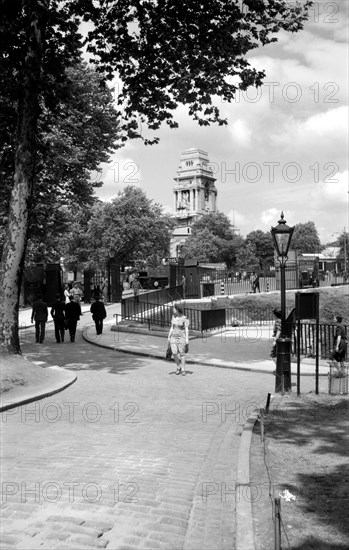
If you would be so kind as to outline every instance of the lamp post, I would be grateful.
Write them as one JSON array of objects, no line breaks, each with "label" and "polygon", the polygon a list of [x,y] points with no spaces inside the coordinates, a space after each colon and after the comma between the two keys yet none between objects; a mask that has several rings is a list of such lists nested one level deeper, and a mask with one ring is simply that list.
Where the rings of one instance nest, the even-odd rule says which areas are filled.
[{"label": "lamp post", "polygon": [[286,223],[283,212],[281,212],[281,217],[277,226],[271,228],[271,232],[280,267],[281,297],[281,334],[276,343],[277,364],[276,369],[275,392],[279,392],[283,390],[287,391],[291,389],[291,338],[287,337],[286,326],[286,293],[285,270],[288,257],[287,256],[289,250],[292,237],[294,231],[294,227],[289,227]]},{"label": "lamp post", "polygon": [[108,301],[110,304],[111,300],[111,264],[113,259],[115,255],[115,251],[113,249],[109,251],[108,268]]}]

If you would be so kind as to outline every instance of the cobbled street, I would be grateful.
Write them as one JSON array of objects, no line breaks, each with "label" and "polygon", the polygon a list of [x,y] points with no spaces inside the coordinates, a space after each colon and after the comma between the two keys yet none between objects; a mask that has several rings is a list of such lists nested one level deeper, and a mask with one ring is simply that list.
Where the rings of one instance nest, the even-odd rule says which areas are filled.
[{"label": "cobbled street", "polygon": [[127,549],[196,549],[221,550],[234,548],[235,481],[238,446],[242,428],[253,408],[265,400],[274,382],[273,377],[261,374],[189,364],[187,377],[176,376],[173,362],[138,357],[100,348],[84,341],[80,331],[74,344],[67,341],[62,344],[55,343],[51,327],[43,345],[34,344],[31,330],[23,333],[22,352],[33,361],[44,361],[47,366],[56,365],[75,371],[79,379],[66,390],[47,398],[2,413],[1,426],[2,467],[3,549],[83,549],[88,548]]}]

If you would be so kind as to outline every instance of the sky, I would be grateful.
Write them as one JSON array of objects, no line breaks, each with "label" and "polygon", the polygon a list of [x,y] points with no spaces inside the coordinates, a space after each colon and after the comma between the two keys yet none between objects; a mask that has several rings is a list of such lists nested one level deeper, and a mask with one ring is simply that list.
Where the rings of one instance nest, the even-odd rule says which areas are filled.
[{"label": "sky", "polygon": [[[164,128],[155,133],[160,137],[159,145],[145,146],[141,140],[131,140],[113,155],[110,162],[101,166],[102,174],[91,174],[92,179],[103,180],[104,184],[95,194],[102,200],[107,202],[127,184],[139,185],[148,197],[163,205],[166,211],[173,212],[173,187],[181,153],[190,148],[197,147],[207,152],[216,180],[218,210],[226,214],[243,237],[253,230],[269,231],[272,225],[277,225],[282,210],[289,226],[313,220],[323,244],[334,241],[338,233],[349,230],[348,136],[348,0],[322,1],[315,3],[303,30],[298,33],[280,33],[278,42],[253,51],[247,58],[252,66],[266,71],[265,84],[258,90],[252,88],[238,95],[232,103],[219,102],[221,112],[229,119],[226,127],[215,126],[201,127],[190,118],[185,107],[179,107],[176,113],[179,129]],[[152,134],[143,127],[141,133],[149,138]]]}]

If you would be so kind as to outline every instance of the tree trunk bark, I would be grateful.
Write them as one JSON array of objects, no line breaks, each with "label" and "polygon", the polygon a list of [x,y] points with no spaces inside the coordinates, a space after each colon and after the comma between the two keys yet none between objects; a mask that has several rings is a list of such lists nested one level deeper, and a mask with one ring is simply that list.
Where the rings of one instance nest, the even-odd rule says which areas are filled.
[{"label": "tree trunk bark", "polygon": [[16,146],[14,179],[9,212],[9,219],[0,267],[0,352],[10,354],[21,354],[19,339],[18,324],[19,300],[22,278],[27,235],[30,200],[32,195],[34,179],[36,144],[36,139],[42,58],[43,38],[49,1],[28,0],[22,3],[30,18],[27,37],[27,52],[23,67],[22,95],[18,111],[17,148]]}]

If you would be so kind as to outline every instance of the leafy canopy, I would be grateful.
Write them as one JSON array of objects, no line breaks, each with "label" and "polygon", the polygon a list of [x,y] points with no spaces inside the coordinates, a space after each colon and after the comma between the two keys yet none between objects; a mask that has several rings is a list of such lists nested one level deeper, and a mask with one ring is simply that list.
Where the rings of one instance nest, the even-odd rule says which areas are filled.
[{"label": "leafy canopy", "polygon": [[[297,32],[302,28],[311,4],[310,0],[290,2],[286,0],[212,0],[205,2],[201,0],[141,0],[96,1],[88,0],[70,0],[70,11],[95,25],[86,38],[87,50],[94,58],[99,70],[110,79],[118,78],[118,104],[123,122],[124,140],[133,137],[143,137],[139,128],[144,124],[152,130],[157,130],[164,122],[172,128],[179,126],[172,113],[181,104],[187,105],[189,114],[201,125],[207,125],[211,123],[226,124],[214,102],[215,95],[229,102],[234,98],[237,89],[245,90],[250,86],[261,86],[265,73],[252,68],[246,56],[250,51],[278,40],[276,36],[279,31]],[[157,142],[158,138],[144,139],[147,144]]]},{"label": "leafy canopy", "polygon": [[199,219],[192,225],[192,233],[188,238],[183,248],[182,255],[186,258],[197,258],[202,262],[222,262],[226,263],[228,270],[235,264],[237,251],[243,242],[242,238],[234,234],[229,218],[224,214],[220,212],[206,214]]},{"label": "leafy canopy", "polygon": [[[41,112],[38,127],[35,185],[33,192],[31,213],[29,222],[26,264],[57,261],[61,255],[60,244],[62,238],[73,218],[78,205],[92,206],[94,199],[94,189],[102,185],[102,180],[91,180],[90,174],[92,170],[98,170],[100,163],[109,161],[109,154],[116,146],[118,134],[118,119],[114,107],[112,93],[104,85],[96,71],[80,62],[65,69],[63,81],[54,83],[56,103],[54,109],[50,107],[45,93],[41,99]],[[3,242],[11,194],[15,152],[14,141],[11,137],[15,132],[15,105],[12,105],[12,116],[5,122],[8,132],[3,143],[4,154],[0,160],[0,167],[3,184],[2,199],[0,205],[0,249]],[[5,127],[4,118],[0,116],[0,120]]]},{"label": "leafy canopy", "polygon": [[261,270],[264,270],[273,265],[274,265],[274,246],[272,237],[270,232],[264,232],[260,230],[256,230],[249,233],[246,237],[246,243],[254,245],[255,249],[255,256]]},{"label": "leafy canopy", "polygon": [[290,247],[297,250],[301,253],[319,253],[323,248],[320,241],[319,237],[318,232],[315,225],[313,221],[307,221],[309,222],[296,224],[295,227]]},{"label": "leafy canopy", "polygon": [[171,232],[173,225],[171,217],[163,213],[162,206],[149,199],[141,188],[127,185],[110,203],[101,203],[95,206],[91,217],[88,222],[84,240],[89,256],[91,266],[104,268],[108,261],[110,252],[114,252],[118,261],[122,264],[126,264],[131,261],[140,260],[147,261],[148,265],[158,265],[163,257],[168,257]]}]

